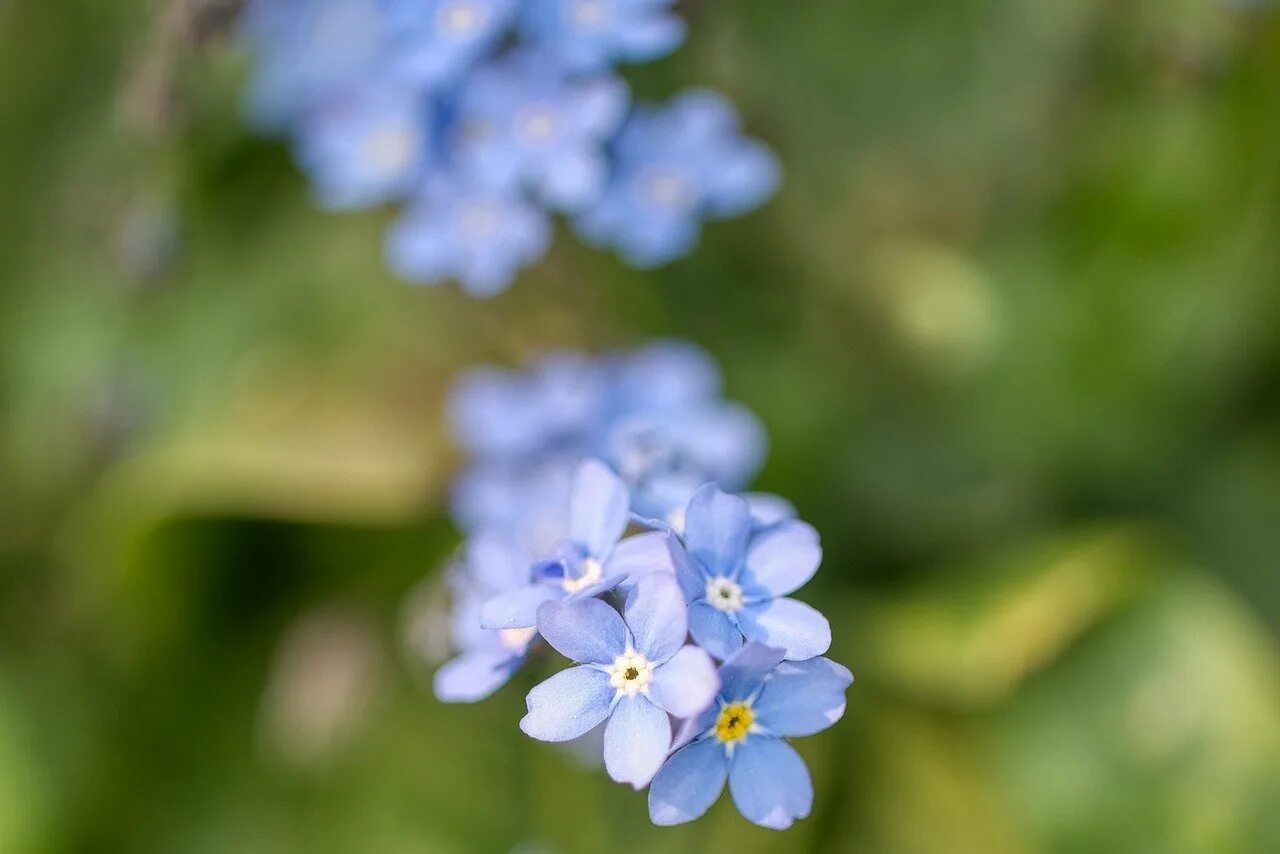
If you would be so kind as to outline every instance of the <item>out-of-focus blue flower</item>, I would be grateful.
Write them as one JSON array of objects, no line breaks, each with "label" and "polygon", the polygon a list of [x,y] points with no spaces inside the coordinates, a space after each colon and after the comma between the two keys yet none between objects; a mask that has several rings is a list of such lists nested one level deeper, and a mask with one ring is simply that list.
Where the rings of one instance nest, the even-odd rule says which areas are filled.
[{"label": "out-of-focus blue flower", "polygon": [[528,556],[520,547],[502,535],[480,535],[467,542],[464,560],[454,568],[450,579],[453,590],[453,607],[450,631],[452,642],[459,654],[440,668],[433,679],[436,697],[445,702],[474,702],[486,698],[503,685],[524,662],[528,651],[537,636],[535,628],[485,630],[480,625],[480,611],[484,601],[506,590],[524,585],[528,575]]},{"label": "out-of-focus blue flower", "polygon": [[575,72],[601,71],[616,62],[644,62],[668,54],[680,44],[685,34],[684,22],[669,11],[675,0],[528,0],[524,4],[521,21],[523,31],[528,38]]},{"label": "out-of-focus blue flower", "polygon": [[429,152],[431,105],[412,91],[378,82],[362,85],[313,109],[300,124],[296,140],[297,161],[312,179],[316,196],[323,206],[336,209],[356,208],[405,197],[419,181]]},{"label": "out-of-focus blue flower", "polygon": [[409,81],[433,89],[452,84],[498,42],[508,27],[516,7],[516,0],[380,0],[386,21],[391,62],[398,73]]},{"label": "out-of-focus blue flower", "polygon": [[535,626],[539,605],[549,601],[571,601],[595,597],[624,583],[630,583],[655,572],[670,572],[672,568],[667,535],[658,531],[621,539],[629,520],[627,487],[599,460],[587,460],[580,464],[575,473],[566,506],[552,509],[564,513],[566,535],[554,547],[550,554],[539,555],[526,576],[525,583],[490,598],[481,608],[480,623],[486,629],[515,629]]},{"label": "out-of-focus blue flower", "polygon": [[779,168],[773,155],[762,144],[742,137],[734,110],[722,96],[707,90],[693,90],[676,97],[666,107],[639,106],[614,143],[614,171],[602,200],[575,221],[579,231],[594,244],[615,246],[627,262],[640,267],[658,266],[687,253],[697,242],[702,219],[730,217],[753,209],[773,194],[779,179]]},{"label": "out-of-focus blue flower", "polygon": [[451,277],[476,296],[492,296],[508,288],[519,270],[544,255],[552,232],[545,212],[516,194],[460,183],[442,175],[433,175],[424,182],[409,211],[394,225],[388,237],[387,254],[390,265],[400,276],[417,283],[435,283]]},{"label": "out-of-focus blue flower", "polygon": [[673,578],[656,573],[639,581],[628,596],[623,616],[600,599],[544,603],[537,611],[537,627],[551,646],[580,665],[564,671],[535,687],[527,697],[527,713],[519,725],[526,734],[544,741],[564,741],[581,736],[606,720],[603,751],[605,768],[613,779],[640,788],[647,785],[666,757],[672,736],[668,714],[681,718],[694,717],[709,707],[720,686],[715,667],[706,652],[686,643],[687,626],[681,594]]},{"label": "out-of-focus blue flower", "polygon": [[603,188],[608,170],[604,147],[624,119],[629,98],[625,85],[615,77],[567,78],[544,55],[520,52],[479,68],[458,94],[455,140],[456,163],[474,180],[502,188],[524,187],[549,207],[574,211],[597,200]]},{"label": "out-of-focus blue flower", "polygon": [[796,519],[784,519],[760,530],[755,524],[747,502],[708,484],[697,491],[686,510],[683,539],[685,547],[672,549],[677,577],[689,606],[689,627],[695,642],[723,661],[733,655],[747,639],[783,648],[789,660],[804,660],[824,653],[831,644],[831,628],[826,618],[808,604],[786,597],[813,577],[823,556],[817,532],[809,525]]},{"label": "out-of-focus blue flower", "polygon": [[305,115],[308,110],[377,70],[384,55],[384,21],[376,0],[249,0],[243,19],[244,34],[253,52],[255,65],[247,96],[247,107],[251,120],[260,128],[280,132]]},{"label": "out-of-focus blue flower", "polygon": [[818,733],[838,721],[845,710],[845,693],[854,680],[848,669],[823,657],[799,662],[783,661],[784,650],[752,642],[744,646],[719,669],[721,688],[715,704],[697,719],[688,721],[677,740],[678,747],[654,778],[649,793],[649,813],[654,824],[666,826],[684,823],[702,816],[719,798],[727,780],[734,802],[742,816],[759,825],[780,830],[809,815],[813,798],[812,782],[803,760],[785,739]]}]

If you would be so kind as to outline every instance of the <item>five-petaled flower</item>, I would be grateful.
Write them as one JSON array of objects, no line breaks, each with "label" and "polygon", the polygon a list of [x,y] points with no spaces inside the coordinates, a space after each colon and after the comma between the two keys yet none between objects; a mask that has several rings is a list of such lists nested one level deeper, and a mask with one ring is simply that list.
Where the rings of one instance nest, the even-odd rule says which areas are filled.
[{"label": "five-petaled flower", "polygon": [[834,724],[845,711],[845,692],[854,679],[846,668],[823,657],[799,662],[783,661],[784,650],[752,642],[745,645],[720,668],[721,689],[714,705],[682,728],[675,751],[654,778],[649,793],[650,820],[659,825],[675,825],[699,818],[720,797],[727,779],[736,808],[753,823],[782,830],[810,813],[813,799],[812,782],[803,760],[785,738],[815,734]]},{"label": "five-petaled flower", "polygon": [[526,734],[544,741],[564,741],[581,736],[606,720],[603,751],[605,768],[613,779],[640,788],[648,784],[667,756],[672,736],[668,714],[681,718],[695,717],[710,706],[719,686],[714,664],[704,650],[685,643],[687,632],[684,603],[672,577],[657,572],[639,581],[628,596],[622,615],[599,599],[544,603],[538,610],[537,628],[551,646],[580,665],[560,672],[534,688],[527,697],[528,712],[519,725]]},{"label": "five-petaled flower", "polygon": [[782,647],[790,660],[803,660],[826,652],[831,642],[831,629],[827,619],[809,605],[787,597],[811,578],[821,562],[822,553],[817,532],[809,525],[791,517],[760,528],[747,501],[708,484],[697,490],[684,513],[683,548],[676,545],[672,550],[678,580],[689,605],[689,627],[695,642],[723,661],[735,653],[747,639]]}]

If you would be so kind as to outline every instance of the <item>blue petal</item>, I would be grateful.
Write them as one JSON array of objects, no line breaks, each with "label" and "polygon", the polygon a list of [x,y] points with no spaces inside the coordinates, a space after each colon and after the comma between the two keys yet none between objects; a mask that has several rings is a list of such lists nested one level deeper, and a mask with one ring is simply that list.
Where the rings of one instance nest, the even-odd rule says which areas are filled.
[{"label": "blue petal", "polygon": [[669,535],[662,531],[654,531],[628,537],[620,541],[605,566],[605,574],[610,577],[621,577],[625,583],[633,583],[653,573],[674,574],[674,567],[668,541]]},{"label": "blue petal", "polygon": [[745,638],[785,648],[787,660],[803,660],[825,653],[831,645],[831,631],[829,621],[811,606],[790,598],[779,598],[745,606],[738,614],[739,626]]},{"label": "blue petal", "polygon": [[741,631],[727,614],[704,603],[696,603],[688,607],[688,620],[690,632],[695,642],[717,658],[723,660],[729,658],[742,646],[743,640]]},{"label": "blue petal", "polygon": [[747,643],[722,665],[719,672],[722,684],[721,696],[730,701],[750,699],[764,685],[766,678],[784,659],[785,650],[779,647],[772,647],[753,641]]},{"label": "blue petal", "polygon": [[604,560],[609,556],[628,524],[629,493],[624,483],[602,462],[592,459],[582,463],[575,474],[570,501],[570,537],[586,548],[588,555],[598,560]]},{"label": "blue petal", "polygon": [[780,496],[768,493],[746,493],[742,496],[749,506],[754,528],[759,531],[797,516],[797,511],[791,502]]},{"label": "blue petal", "polygon": [[685,36],[685,23],[680,19],[669,14],[631,23],[618,32],[621,52],[629,61],[640,62],[654,59],[669,53],[677,47]]},{"label": "blue petal", "polygon": [[729,776],[730,791],[735,803],[742,815],[758,825],[780,830],[789,827],[795,820],[807,817],[812,807],[813,793],[811,778],[801,757],[789,744],[777,738],[752,736],[738,746],[734,753]]},{"label": "blue petal", "polygon": [[812,526],[797,520],[789,520],[756,535],[752,540],[748,549],[743,583],[761,587],[774,596],[785,596],[802,586],[813,576],[821,562],[822,552],[817,532]]},{"label": "blue petal", "polygon": [[600,599],[584,599],[567,603],[546,602],[537,609],[537,623],[539,632],[550,645],[563,655],[576,662],[600,664],[609,664],[626,650],[630,637],[622,619],[614,609]]},{"label": "blue petal", "polygon": [[747,542],[751,529],[750,513],[746,502],[721,490],[712,483],[699,488],[690,501],[686,512],[685,525],[685,542],[692,557],[699,561],[712,575],[736,578],[744,561]]},{"label": "blue petal", "polygon": [[610,685],[608,675],[599,669],[584,665],[562,671],[536,686],[530,691],[526,699],[527,713],[520,721],[520,728],[531,737],[545,741],[566,741],[582,735],[603,721],[612,708],[615,691]]},{"label": "blue petal", "polygon": [[703,815],[718,799],[724,787],[728,773],[728,762],[723,748],[716,740],[709,739],[682,748],[671,756],[653,780],[648,798],[651,821],[658,826],[671,826],[691,821]]},{"label": "blue petal", "polygon": [[652,662],[661,663],[672,657],[682,646],[688,633],[686,605],[678,585],[672,577],[661,574],[653,574],[637,583],[627,598],[624,613],[626,623],[632,634],[636,649]]},{"label": "blue petal", "polygon": [[776,670],[753,707],[760,725],[773,734],[780,736],[806,736],[822,731],[840,719],[846,707],[845,692],[853,681],[853,676],[847,668],[826,658],[818,657],[804,661],[783,663]]},{"label": "blue petal", "polygon": [[475,702],[486,698],[507,682],[523,660],[523,656],[514,656],[507,650],[476,650],[464,653],[441,666],[434,676],[433,686],[436,697],[443,702]]},{"label": "blue petal", "polygon": [[689,559],[688,553],[675,533],[669,530],[666,532],[668,553],[675,571],[676,579],[687,602],[693,602],[705,597],[708,579],[701,570],[700,566]]},{"label": "blue petal", "polygon": [[538,606],[547,601],[562,598],[564,592],[556,588],[542,584],[535,584],[501,593],[487,600],[481,610],[481,626],[487,629],[527,628],[536,626]]},{"label": "blue petal", "polygon": [[609,719],[604,736],[604,764],[611,778],[620,783],[628,783],[638,790],[648,784],[663,763],[669,749],[671,738],[670,724],[666,713],[642,695],[621,698]]},{"label": "blue petal", "polygon": [[527,555],[514,543],[505,537],[489,534],[483,534],[472,538],[466,545],[466,559],[473,578],[490,595],[527,585],[530,579],[530,568]]},{"label": "blue petal", "polygon": [[693,645],[685,645],[665,663],[654,670],[649,689],[653,702],[677,718],[687,718],[701,713],[711,705],[717,694],[720,686],[720,679],[714,664],[707,652]]}]

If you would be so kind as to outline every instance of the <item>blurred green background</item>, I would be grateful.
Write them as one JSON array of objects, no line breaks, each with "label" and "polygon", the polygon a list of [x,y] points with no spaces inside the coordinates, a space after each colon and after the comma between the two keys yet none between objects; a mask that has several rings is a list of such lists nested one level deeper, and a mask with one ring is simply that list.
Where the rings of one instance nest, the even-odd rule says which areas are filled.
[{"label": "blurred green background", "polygon": [[[1280,851],[1280,13],[1208,0],[846,0],[682,2],[692,35],[678,55],[627,75],[638,91],[660,97],[696,83],[721,87],[782,158],[787,179],[777,200],[749,218],[711,226],[694,256],[656,272],[637,272],[561,233],[549,258],[490,303],[396,282],[379,259],[388,212],[335,216],[315,211],[285,149],[246,130],[236,101],[246,61],[195,6],[102,0],[0,1],[0,852],[408,852],[1259,852]],[[676,830],[650,827],[643,797],[515,729],[531,672],[479,707],[443,707],[427,686],[441,643],[437,572],[458,541],[442,510],[455,458],[442,431],[441,396],[455,370],[486,360],[513,364],[547,346],[625,347],[659,335],[691,338],[721,360],[731,395],[756,409],[774,441],[759,487],[788,495],[824,535],[825,566],[804,596],[832,617],[835,657],[858,675],[843,722],[798,744],[816,779],[815,814],[783,835],[750,826],[723,800],[705,820]]]}]

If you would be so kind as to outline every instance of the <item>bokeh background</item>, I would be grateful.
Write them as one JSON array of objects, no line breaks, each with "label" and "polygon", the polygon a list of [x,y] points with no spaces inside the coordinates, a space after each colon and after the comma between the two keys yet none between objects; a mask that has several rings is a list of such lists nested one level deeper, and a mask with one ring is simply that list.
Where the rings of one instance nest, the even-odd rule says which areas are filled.
[{"label": "bokeh background", "polygon": [[[865,852],[1259,852],[1280,850],[1280,17],[1270,5],[1194,0],[683,1],[692,36],[675,56],[627,73],[637,91],[660,97],[697,83],[722,88],[785,164],[782,193],[750,218],[712,225],[695,255],[658,271],[636,272],[560,233],[550,257],[489,303],[395,281],[379,258],[388,213],[321,214],[283,147],[246,129],[238,100],[247,62],[225,33],[225,4],[9,0],[0,9],[0,851]],[[442,706],[429,694],[430,667],[442,652],[438,571],[457,543],[443,501],[458,460],[443,431],[441,398],[454,372],[482,361],[512,365],[550,345],[602,349],[685,336],[722,361],[730,395],[758,411],[773,441],[758,487],[788,495],[824,535],[825,566],[804,596],[832,617],[835,656],[858,675],[843,722],[800,743],[818,789],[814,815],[783,835],[749,826],[725,799],[702,822],[669,831],[649,826],[643,797],[515,729],[532,672],[477,707]]]}]

